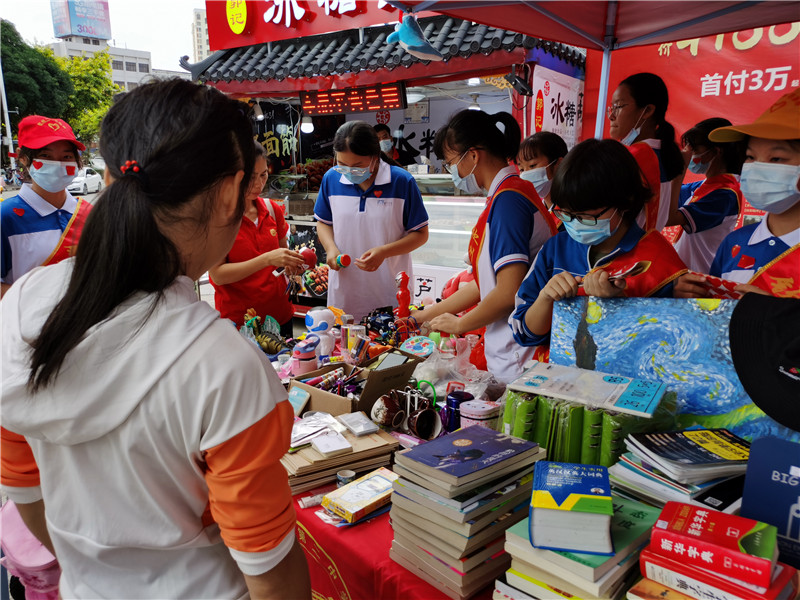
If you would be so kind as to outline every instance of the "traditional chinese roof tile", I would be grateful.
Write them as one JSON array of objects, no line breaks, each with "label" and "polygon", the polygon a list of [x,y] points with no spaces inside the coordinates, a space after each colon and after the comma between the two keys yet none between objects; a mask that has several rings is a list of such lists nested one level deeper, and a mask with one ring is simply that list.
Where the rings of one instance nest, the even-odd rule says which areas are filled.
[{"label": "traditional chinese roof tile", "polygon": [[[204,82],[296,79],[382,69],[394,70],[399,67],[407,68],[417,63],[428,64],[404,51],[398,43],[386,44],[386,38],[394,29],[393,24],[313,36],[218,51],[200,63],[190,64],[187,57],[181,58],[181,66],[191,72],[192,78]],[[570,64],[580,67],[585,67],[585,54],[577,48],[556,42],[547,41],[514,32],[443,16],[419,18],[420,26],[431,44],[442,53],[445,62],[456,57],[465,58],[478,54],[486,55],[499,51],[540,48]]]}]

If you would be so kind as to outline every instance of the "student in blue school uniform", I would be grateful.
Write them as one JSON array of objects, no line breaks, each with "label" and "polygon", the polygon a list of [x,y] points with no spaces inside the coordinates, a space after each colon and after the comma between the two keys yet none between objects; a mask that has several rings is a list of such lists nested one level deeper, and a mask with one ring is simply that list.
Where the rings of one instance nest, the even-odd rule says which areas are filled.
[{"label": "student in blue school uniform", "polygon": [[[716,142],[743,141],[746,145],[745,163],[742,168],[741,189],[750,205],[767,213],[760,222],[734,230],[722,242],[709,269],[710,275],[739,283],[734,290],[745,293],[752,292],[782,297],[800,298],[800,89],[796,89],[780,98],[752,123],[719,128],[709,133],[709,139]],[[701,275],[685,274],[676,284],[676,297],[707,297],[709,293]]]},{"label": "student in blue school uniform", "polygon": [[689,171],[697,175],[705,175],[705,179],[681,185],[678,210],[671,215],[668,225],[680,225],[679,237],[673,243],[678,254],[690,269],[702,273],[706,273],[722,240],[734,229],[743,201],[738,178],[744,157],[740,144],[709,141],[709,134],[717,128],[731,125],[730,121],[723,118],[710,118],[700,122],[686,132],[682,137],[685,161]]},{"label": "student in blue school uniform", "polygon": [[604,297],[672,297],[672,282],[687,270],[673,248],[657,230],[645,231],[636,224],[636,218],[653,194],[643,183],[636,161],[623,145],[616,141],[590,139],[576,145],[563,160],[554,178],[551,195],[555,206],[553,213],[564,223],[566,231],[560,232],[544,244],[516,295],[515,309],[509,321],[515,340],[524,347],[548,345],[554,301],[580,295]]},{"label": "student in blue school uniform", "polygon": [[519,169],[521,179],[531,182],[548,210],[552,210],[552,202],[550,196],[550,192],[555,172],[568,151],[565,141],[557,133],[542,131],[529,136],[522,141],[516,158],[516,162]]}]

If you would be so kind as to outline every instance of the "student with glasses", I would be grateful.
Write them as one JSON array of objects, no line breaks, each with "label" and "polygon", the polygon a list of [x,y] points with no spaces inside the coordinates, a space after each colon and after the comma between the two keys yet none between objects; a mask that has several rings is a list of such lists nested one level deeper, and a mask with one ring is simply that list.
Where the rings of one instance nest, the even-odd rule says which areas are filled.
[{"label": "student with glasses", "polygon": [[649,185],[655,194],[654,201],[647,204],[645,209],[637,219],[638,224],[646,230],[655,228],[660,231],[666,226],[672,214],[677,210],[678,200],[684,169],[683,157],[675,139],[675,129],[665,118],[669,100],[667,87],[660,77],[651,73],[638,73],[625,78],[613,92],[611,103],[607,109],[610,139],[619,141],[630,149],[642,169]]},{"label": "student with glasses", "polygon": [[[446,126],[438,130],[434,143],[434,151],[451,175],[457,188],[470,195],[489,195],[486,205],[472,233],[468,252],[475,279],[444,300],[414,315],[419,323],[429,322],[433,330],[461,335],[485,326],[485,356],[488,369],[500,382],[507,383],[521,374],[525,363],[533,356],[533,351],[518,347],[505,324],[514,306],[514,295],[541,245],[555,233],[555,224],[532,184],[520,178],[515,168],[508,163],[517,157],[521,135],[519,126],[511,114],[503,112],[491,115],[481,111],[463,110],[452,117]],[[475,308],[461,317],[455,315],[476,304]]]},{"label": "student with glasses", "polygon": [[[364,121],[352,121],[344,124],[336,132],[333,144],[336,165],[323,176],[314,210],[317,226],[317,234],[327,254],[327,263],[331,269],[328,291],[328,305],[344,310],[358,321],[376,308],[397,305],[395,276],[404,270],[413,282],[410,252],[424,244],[428,238],[428,218],[419,189],[413,177],[402,168],[390,165],[381,159],[381,149],[375,129]],[[336,259],[341,254],[351,255],[354,263],[343,269]]]},{"label": "student with glasses", "polygon": [[653,194],[642,182],[636,161],[623,145],[613,140],[589,139],[575,146],[565,157],[555,175],[551,192],[555,215],[563,222],[565,230],[546,242],[517,293],[515,309],[509,321],[516,341],[523,346],[543,346],[549,343],[554,301],[579,295],[603,297],[672,297],[673,281],[687,270],[670,243],[657,231],[646,232],[636,224],[636,218]]}]

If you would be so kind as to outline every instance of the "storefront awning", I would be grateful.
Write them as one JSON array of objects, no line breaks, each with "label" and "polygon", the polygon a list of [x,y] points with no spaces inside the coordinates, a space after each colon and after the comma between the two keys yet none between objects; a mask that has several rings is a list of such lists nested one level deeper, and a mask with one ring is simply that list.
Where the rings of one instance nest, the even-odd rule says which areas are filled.
[{"label": "storefront awning", "polygon": [[191,73],[193,79],[210,84],[232,95],[247,96],[293,93],[303,89],[326,89],[391,81],[421,80],[500,68],[523,62],[526,51],[539,48],[566,62],[583,68],[586,55],[578,49],[561,43],[542,40],[519,33],[445,16],[421,18],[419,22],[426,37],[445,57],[441,62],[423,61],[405,52],[398,43],[386,44],[386,38],[394,29],[394,24],[287,40],[219,51],[200,63],[190,64],[185,56],[180,65]]}]

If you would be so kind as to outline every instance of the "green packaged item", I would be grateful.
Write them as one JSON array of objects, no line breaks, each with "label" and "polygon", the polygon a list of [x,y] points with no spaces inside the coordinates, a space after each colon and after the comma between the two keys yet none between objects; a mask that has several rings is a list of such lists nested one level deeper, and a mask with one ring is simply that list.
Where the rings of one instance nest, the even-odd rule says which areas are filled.
[{"label": "green packaged item", "polygon": [[602,422],[602,433],[600,449],[600,459],[598,464],[605,466],[611,466],[617,462],[620,456],[625,450],[624,440],[628,433],[632,432],[635,428],[643,419],[631,416],[626,414],[613,411],[604,411]]},{"label": "green packaged item", "polygon": [[537,399],[533,394],[517,392],[509,390],[506,394],[504,405],[504,409],[501,427],[501,431],[506,434],[530,441],[532,440],[536,416]]},{"label": "green packaged item", "polygon": [[584,409],[581,446],[580,463],[587,464],[599,464],[600,451],[600,447],[602,436],[602,428],[603,410],[597,407],[586,406]]},{"label": "green packaged item", "polygon": [[547,445],[553,418],[553,407],[560,402],[554,399],[542,396],[537,396],[537,404],[535,425],[533,431],[533,441],[550,451],[550,447]]},{"label": "green packaged item", "polygon": [[584,409],[583,405],[568,402],[564,402],[558,406],[556,421],[556,453],[547,459],[562,462],[576,463],[580,461],[581,449],[581,442],[583,430]]}]

